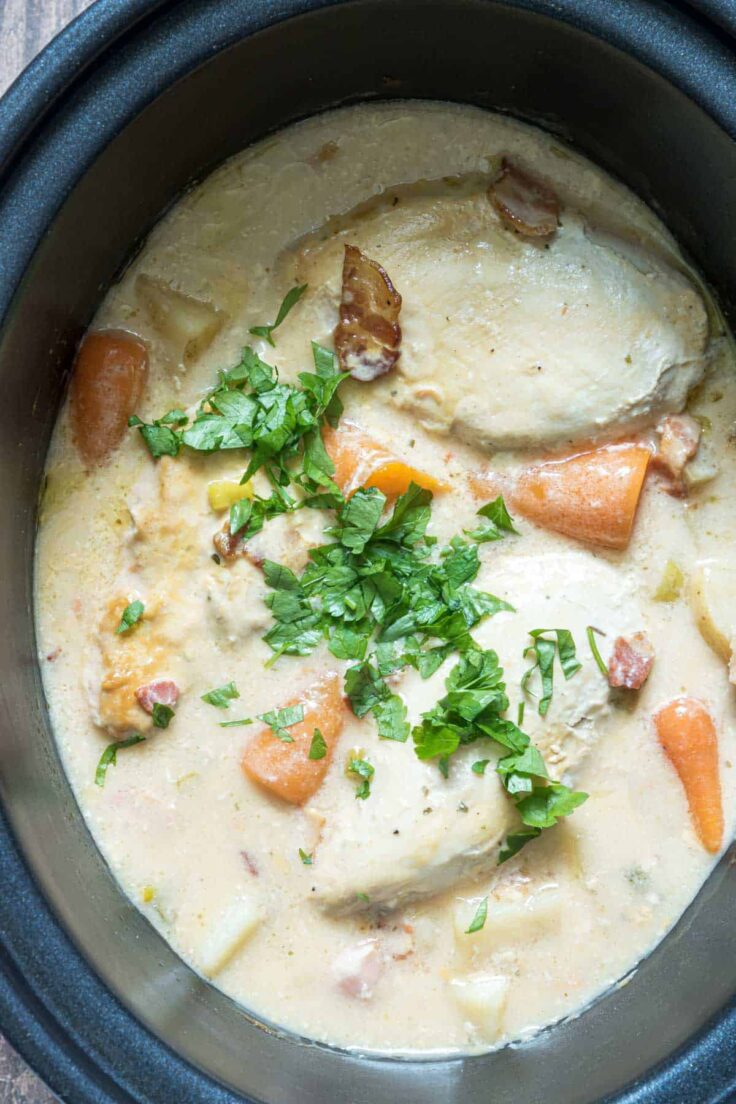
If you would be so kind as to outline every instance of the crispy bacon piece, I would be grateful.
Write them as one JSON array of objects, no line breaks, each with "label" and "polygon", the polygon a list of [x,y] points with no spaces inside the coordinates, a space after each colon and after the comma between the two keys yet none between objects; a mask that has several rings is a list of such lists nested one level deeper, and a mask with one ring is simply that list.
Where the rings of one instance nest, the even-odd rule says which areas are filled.
[{"label": "crispy bacon piece", "polygon": [[551,235],[559,225],[560,204],[557,196],[550,186],[520,169],[504,157],[500,177],[489,187],[489,199],[505,224],[522,235],[530,237],[543,237]]},{"label": "crispy bacon piece", "polygon": [[650,673],[654,660],[654,650],[645,633],[637,631],[630,638],[618,637],[615,642],[608,668],[608,679],[610,687],[638,690],[644,685]]},{"label": "crispy bacon piece", "polygon": [[653,465],[666,475],[670,481],[669,492],[674,495],[681,496],[686,492],[683,475],[686,464],[695,456],[698,451],[702,429],[699,423],[689,414],[668,415],[657,427],[657,432],[660,438],[657,450],[653,458]]},{"label": "crispy bacon piece", "polygon": [[356,246],[345,245],[340,315],[334,336],[335,348],[344,371],[349,371],[353,378],[362,382],[369,382],[389,372],[395,365],[400,354],[401,330],[398,322],[402,301],[385,270],[376,262],[365,256]]},{"label": "crispy bacon piece", "polygon": [[333,962],[333,972],[339,989],[344,995],[363,1000],[372,998],[374,988],[383,973],[385,963],[381,951],[379,941],[375,939],[367,939],[343,949]]},{"label": "crispy bacon piece", "polygon": [[233,535],[230,530],[229,523],[226,523],[223,528],[214,534],[213,539],[213,544],[217,553],[222,560],[229,562],[233,561],[243,552],[244,542],[239,534]]},{"label": "crispy bacon piece", "polygon": [[159,679],[136,689],[135,696],[139,704],[148,714],[152,714],[155,703],[175,708],[179,698],[179,688],[173,680],[165,679]]},{"label": "crispy bacon piece", "polygon": [[241,850],[240,854],[246,869],[253,877],[258,877],[259,873],[258,868],[254,860],[246,850]]}]

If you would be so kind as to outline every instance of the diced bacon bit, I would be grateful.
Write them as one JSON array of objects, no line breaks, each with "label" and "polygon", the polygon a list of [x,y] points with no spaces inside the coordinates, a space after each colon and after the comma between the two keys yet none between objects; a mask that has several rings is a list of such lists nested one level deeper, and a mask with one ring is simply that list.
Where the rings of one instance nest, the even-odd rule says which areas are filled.
[{"label": "diced bacon bit", "polygon": [[683,476],[686,465],[697,454],[702,430],[700,424],[691,416],[686,414],[668,416],[656,427],[660,440],[652,462],[654,466],[664,473],[670,479],[669,493],[680,496],[686,492]]},{"label": "diced bacon bit", "polygon": [[557,195],[549,185],[522,170],[504,158],[500,175],[489,189],[489,198],[504,223],[510,228],[525,236],[532,237],[546,237],[554,233],[559,224],[560,205]]},{"label": "diced bacon bit", "polygon": [[381,932],[381,939],[384,955],[394,960],[399,961],[406,959],[414,953],[415,948],[414,927],[408,923],[394,924],[388,927],[386,921],[379,920],[377,925]]},{"label": "diced bacon bit", "polygon": [[54,662],[61,655],[62,651],[61,646],[57,646],[55,649],[46,655],[46,660],[49,662]]},{"label": "diced bacon bit", "polygon": [[259,871],[257,866],[254,860],[246,850],[241,850],[240,853],[247,871],[254,877],[258,877]]},{"label": "diced bacon bit", "polygon": [[165,679],[160,679],[138,688],[135,692],[135,696],[139,704],[148,714],[152,714],[155,703],[175,708],[179,698],[179,690],[175,682]]},{"label": "diced bacon bit", "polygon": [[644,632],[636,632],[630,638],[618,637],[615,642],[608,668],[608,679],[610,687],[637,690],[644,685],[650,673],[655,657],[654,649]]},{"label": "diced bacon bit", "polygon": [[334,336],[335,346],[342,368],[358,381],[369,382],[389,372],[395,366],[400,354],[401,330],[398,321],[402,300],[384,269],[376,262],[365,256],[356,246],[345,245],[339,320]]},{"label": "diced bacon bit", "polygon": [[349,997],[366,1000],[371,998],[375,986],[383,973],[385,963],[378,939],[369,939],[344,949],[333,962],[333,970],[339,990]]},{"label": "diced bacon bit", "polygon": [[244,543],[242,539],[239,535],[232,535],[228,522],[224,527],[214,534],[213,538],[213,542],[217,555],[224,561],[231,562],[244,552]]}]

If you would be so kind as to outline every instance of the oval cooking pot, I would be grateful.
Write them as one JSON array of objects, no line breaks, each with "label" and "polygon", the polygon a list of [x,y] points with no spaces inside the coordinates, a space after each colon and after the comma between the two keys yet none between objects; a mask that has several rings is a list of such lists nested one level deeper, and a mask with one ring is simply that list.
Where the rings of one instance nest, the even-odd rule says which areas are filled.
[{"label": "oval cooking pot", "polygon": [[736,306],[736,78],[732,4],[630,0],[351,0],[100,0],[48,48],[7,94],[0,113],[0,316],[5,320],[0,343],[0,788],[5,816],[0,844],[0,1027],[62,1098],[74,1104],[266,1101],[270,1104],[419,1104],[430,1099],[438,1104],[581,1104],[614,1099],[624,1104],[700,1104],[731,1099],[736,1087],[736,956],[732,931],[736,905],[736,874],[726,857],[673,932],[624,986],[608,994],[578,1018],[546,1031],[530,1044],[467,1060],[412,1061],[360,1058],[261,1025],[186,967],[120,891],[91,839],[63,773],[49,729],[36,658],[32,613],[32,561],[36,506],[46,449],[65,386],[74,347],[111,280],[175,196],[224,158],[277,127],[335,104],[375,97],[427,97],[469,102],[538,122],[571,141],[653,204],[717,289],[727,310]]}]

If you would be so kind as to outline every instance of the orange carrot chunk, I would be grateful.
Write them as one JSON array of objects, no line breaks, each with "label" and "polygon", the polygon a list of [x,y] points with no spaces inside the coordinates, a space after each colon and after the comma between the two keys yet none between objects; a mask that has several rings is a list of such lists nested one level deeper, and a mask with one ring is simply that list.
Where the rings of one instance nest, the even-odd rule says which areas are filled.
[{"label": "orange carrot chunk", "polygon": [[75,442],[84,461],[91,467],[104,462],[121,441],[126,431],[128,420],[140,400],[147,377],[148,359],[146,345],[133,335],[122,331],[90,332],[84,339],[78,351],[71,386],[71,416]]},{"label": "orange carrot chunk", "polygon": [[718,742],[713,720],[705,706],[697,699],[683,697],[674,700],[659,710],[654,719],[660,744],[674,767],[685,789],[694,828],[704,848],[711,853],[717,853],[721,846],[724,828],[718,758]]},{"label": "orange carrot chunk", "polygon": [[650,457],[649,449],[636,445],[603,447],[559,461],[552,461],[532,467],[522,473],[507,498],[512,508],[541,526],[588,543],[615,549],[625,549],[630,539],[640,496]]},{"label": "orange carrot chunk", "polygon": [[334,480],[346,496],[350,497],[360,487],[376,487],[390,499],[405,493],[411,483],[436,493],[450,490],[449,485],[405,463],[350,421],[342,420],[337,430],[325,425],[322,432],[325,447],[335,467]]},{"label": "orange carrot chunk", "polygon": [[[344,708],[339,675],[331,671],[298,698],[287,702],[288,706],[303,706],[303,720],[291,726],[287,730],[292,742],[281,741],[270,727],[265,728],[255,736],[245,749],[242,760],[242,767],[247,776],[277,796],[294,805],[304,804],[320,787],[327,772],[344,721]],[[315,730],[319,731],[325,746],[324,754],[317,758],[310,758]],[[318,746],[312,751],[313,755],[323,749],[317,740]]]}]

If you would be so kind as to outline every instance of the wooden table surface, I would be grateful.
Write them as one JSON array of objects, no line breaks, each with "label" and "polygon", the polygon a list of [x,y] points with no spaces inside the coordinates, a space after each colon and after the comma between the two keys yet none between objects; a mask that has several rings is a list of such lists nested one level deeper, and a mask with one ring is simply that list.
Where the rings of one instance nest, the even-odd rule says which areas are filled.
[{"label": "wooden table surface", "polygon": [[[31,60],[57,32],[90,4],[93,0],[0,0],[0,95]],[[0,1104],[53,1104],[57,1099],[0,1035]]]}]

